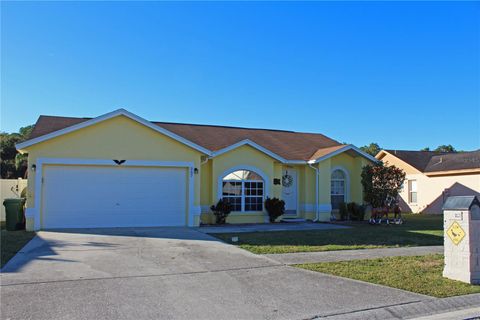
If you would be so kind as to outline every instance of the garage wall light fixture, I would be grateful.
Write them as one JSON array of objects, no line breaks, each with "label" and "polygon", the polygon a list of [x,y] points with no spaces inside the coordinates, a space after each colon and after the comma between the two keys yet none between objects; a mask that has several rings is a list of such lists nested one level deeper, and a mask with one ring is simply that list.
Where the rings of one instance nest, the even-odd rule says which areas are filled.
[{"label": "garage wall light fixture", "polygon": [[31,167],[31,169],[34,173],[36,170],[36,164],[32,164]]},{"label": "garage wall light fixture", "polygon": [[194,168],[194,174],[198,174],[199,172],[198,168]]}]

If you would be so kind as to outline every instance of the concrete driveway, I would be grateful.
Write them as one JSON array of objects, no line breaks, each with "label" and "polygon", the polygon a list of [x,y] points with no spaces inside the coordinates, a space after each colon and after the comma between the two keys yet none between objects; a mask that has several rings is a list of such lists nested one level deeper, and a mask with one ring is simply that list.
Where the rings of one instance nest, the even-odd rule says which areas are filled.
[{"label": "concrete driveway", "polygon": [[83,230],[56,232],[41,232],[1,270],[1,319],[304,319],[426,300],[431,298],[398,290],[303,270],[281,264],[263,256],[256,255],[219,241],[207,235],[188,228],[121,228],[123,229]]}]

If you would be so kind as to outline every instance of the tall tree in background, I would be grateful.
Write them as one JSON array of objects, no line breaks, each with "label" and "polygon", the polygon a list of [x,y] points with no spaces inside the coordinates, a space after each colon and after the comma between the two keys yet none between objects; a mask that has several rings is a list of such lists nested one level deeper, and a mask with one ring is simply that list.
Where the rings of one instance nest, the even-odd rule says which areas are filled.
[{"label": "tall tree in background", "polygon": [[0,171],[2,179],[14,179],[20,177],[24,177],[27,167],[27,155],[18,153],[14,145],[28,139],[32,131],[34,126],[30,125],[31,126],[21,127],[18,133],[0,133]]},{"label": "tall tree in background", "polygon": [[434,151],[439,152],[457,152],[457,151],[453,146],[449,144],[450,145],[441,145],[437,147]]},{"label": "tall tree in background", "polygon": [[[456,150],[453,146],[449,144],[450,145],[441,145],[437,147],[437,148],[432,151],[436,152],[459,152],[459,150]],[[421,151],[431,151],[430,147],[426,147],[420,150]]]},{"label": "tall tree in background", "polygon": [[360,147],[361,150],[373,156],[375,156],[381,151],[381,147],[376,143],[369,143],[371,144]]}]

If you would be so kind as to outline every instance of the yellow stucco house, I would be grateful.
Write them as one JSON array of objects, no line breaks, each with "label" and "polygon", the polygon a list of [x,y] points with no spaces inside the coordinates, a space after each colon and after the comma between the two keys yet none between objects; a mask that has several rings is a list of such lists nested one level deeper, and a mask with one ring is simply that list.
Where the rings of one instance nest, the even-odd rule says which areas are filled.
[{"label": "yellow stucco house", "polygon": [[382,161],[388,165],[394,165],[405,171],[406,175],[406,179],[403,187],[400,193],[400,205],[405,212],[437,214],[442,213],[442,208],[444,203],[449,196],[464,196],[471,195],[480,197],[480,150],[469,152],[443,153],[428,151],[382,150],[376,156],[377,159]]},{"label": "yellow stucco house", "polygon": [[209,207],[223,197],[235,207],[226,223],[259,223],[268,221],[263,202],[267,196],[281,198],[287,203],[285,216],[320,221],[329,221],[333,210],[343,201],[362,202],[361,172],[362,166],[377,160],[352,145],[343,145],[323,135],[288,131],[158,122],[151,122],[125,110],[121,109],[95,118],[73,118],[50,116],[40,116],[30,139],[17,145],[19,152],[28,153],[27,229],[35,229],[146,226],[196,226],[202,223],[212,223],[214,219]]}]

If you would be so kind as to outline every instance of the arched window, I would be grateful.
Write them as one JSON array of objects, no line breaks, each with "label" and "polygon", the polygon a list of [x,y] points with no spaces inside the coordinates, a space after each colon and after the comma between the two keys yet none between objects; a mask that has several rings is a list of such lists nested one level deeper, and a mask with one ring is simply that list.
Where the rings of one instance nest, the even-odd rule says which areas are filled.
[{"label": "arched window", "polygon": [[240,211],[244,212],[249,211],[263,211],[264,189],[264,182],[261,176],[254,172],[249,170],[238,170],[224,176],[222,182],[222,198],[231,204],[233,211]]},{"label": "arched window", "polygon": [[331,177],[331,201],[332,209],[339,209],[341,203],[346,202],[345,196],[346,192],[345,193],[346,185],[346,179],[345,174],[342,170],[338,169],[332,172]]}]

